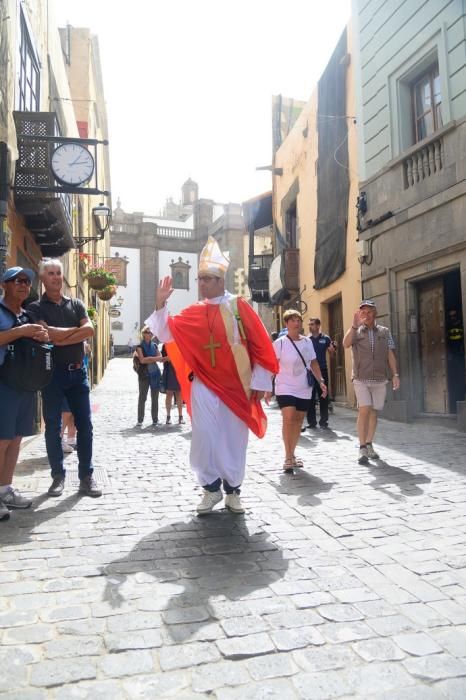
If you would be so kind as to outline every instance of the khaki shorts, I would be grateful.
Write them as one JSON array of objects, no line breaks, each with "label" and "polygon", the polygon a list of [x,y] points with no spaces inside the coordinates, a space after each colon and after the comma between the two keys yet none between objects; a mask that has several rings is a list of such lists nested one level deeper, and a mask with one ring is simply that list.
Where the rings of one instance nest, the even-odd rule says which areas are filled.
[{"label": "khaki shorts", "polygon": [[383,409],[385,403],[387,382],[366,383],[358,380],[353,380],[354,391],[357,399],[358,407],[365,406],[370,406],[375,410],[379,411]]}]

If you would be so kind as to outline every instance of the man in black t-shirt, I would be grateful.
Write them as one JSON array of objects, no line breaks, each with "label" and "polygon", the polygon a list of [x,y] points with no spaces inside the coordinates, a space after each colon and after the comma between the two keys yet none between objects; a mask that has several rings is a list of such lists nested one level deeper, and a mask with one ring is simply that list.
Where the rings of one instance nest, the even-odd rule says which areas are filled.
[{"label": "man in black t-shirt", "polygon": [[[309,321],[310,338],[313,344],[319,366],[327,388],[329,384],[329,379],[327,363],[327,350],[332,356],[335,352],[334,343],[328,335],[321,333],[320,329],[321,323],[319,318],[311,318]],[[314,428],[317,426],[316,411],[316,400],[319,399],[320,417],[319,422],[320,428],[328,429],[329,398],[328,394],[323,398],[320,386],[315,383],[312,392],[310,408],[307,415],[308,428]]]},{"label": "man in black t-shirt", "polygon": [[84,365],[84,341],[94,335],[94,329],[82,300],[67,297],[62,294],[63,278],[62,263],[58,260],[48,260],[41,263],[39,272],[45,291],[40,300],[32,303],[27,308],[28,314],[37,322],[47,328],[50,340],[54,344],[53,353],[54,368],[52,380],[42,391],[46,447],[53,480],[48,492],[49,496],[60,496],[63,492],[65,480],[64,458],[60,433],[63,400],[66,398],[72,412],[77,430],[78,471],[80,482],[79,491],[87,495],[96,497],[102,494],[93,477],[92,457],[93,439],[93,428],[91,419],[90,390],[86,369]]}]

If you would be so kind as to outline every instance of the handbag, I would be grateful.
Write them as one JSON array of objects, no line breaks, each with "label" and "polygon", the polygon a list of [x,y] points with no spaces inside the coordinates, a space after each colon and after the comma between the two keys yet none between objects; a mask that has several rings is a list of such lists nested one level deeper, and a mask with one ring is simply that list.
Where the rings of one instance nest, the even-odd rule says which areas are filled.
[{"label": "handbag", "polygon": [[286,336],[290,341],[299,355],[300,356],[305,368],[306,372],[307,381],[309,386],[312,387],[314,386],[314,377],[312,372],[306,365],[306,363],[301,353],[296,345],[292,339],[288,336]]}]

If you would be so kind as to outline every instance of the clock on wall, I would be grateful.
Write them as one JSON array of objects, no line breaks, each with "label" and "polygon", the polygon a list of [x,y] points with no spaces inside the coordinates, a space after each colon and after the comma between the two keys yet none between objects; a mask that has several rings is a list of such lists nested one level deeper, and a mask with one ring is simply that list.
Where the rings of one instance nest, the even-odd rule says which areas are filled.
[{"label": "clock on wall", "polygon": [[53,151],[51,161],[51,169],[57,181],[64,185],[73,186],[79,186],[89,181],[93,174],[95,165],[93,156],[86,147],[78,143],[63,143]]}]

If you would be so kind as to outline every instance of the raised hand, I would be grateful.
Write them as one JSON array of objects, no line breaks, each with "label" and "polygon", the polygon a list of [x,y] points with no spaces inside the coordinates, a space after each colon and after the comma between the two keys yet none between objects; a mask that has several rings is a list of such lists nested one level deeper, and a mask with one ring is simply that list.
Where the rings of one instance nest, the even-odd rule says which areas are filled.
[{"label": "raised hand", "polygon": [[167,300],[173,292],[174,290],[172,286],[172,279],[170,276],[166,276],[161,280],[156,292],[155,302],[157,310],[162,308],[165,304]]},{"label": "raised hand", "polygon": [[352,326],[356,328],[358,328],[362,323],[360,310],[357,310],[354,314],[353,319]]}]

